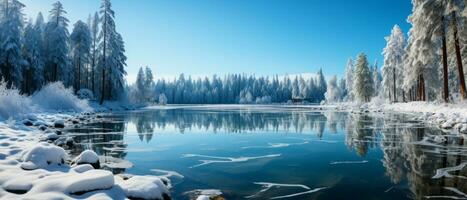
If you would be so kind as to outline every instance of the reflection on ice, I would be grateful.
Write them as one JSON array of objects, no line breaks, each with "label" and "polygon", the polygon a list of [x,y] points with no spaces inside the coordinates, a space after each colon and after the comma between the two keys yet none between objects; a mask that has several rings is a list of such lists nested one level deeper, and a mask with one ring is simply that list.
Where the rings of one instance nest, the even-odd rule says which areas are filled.
[{"label": "reflection on ice", "polygon": [[184,158],[198,157],[203,158],[210,158],[215,160],[198,160],[202,163],[201,164],[195,165],[190,167],[190,168],[194,168],[210,164],[217,163],[233,163],[246,162],[252,160],[268,158],[272,158],[281,156],[281,154],[274,154],[262,156],[252,157],[236,157],[238,158],[231,157],[227,157],[211,156],[195,154],[185,154],[181,157]]}]

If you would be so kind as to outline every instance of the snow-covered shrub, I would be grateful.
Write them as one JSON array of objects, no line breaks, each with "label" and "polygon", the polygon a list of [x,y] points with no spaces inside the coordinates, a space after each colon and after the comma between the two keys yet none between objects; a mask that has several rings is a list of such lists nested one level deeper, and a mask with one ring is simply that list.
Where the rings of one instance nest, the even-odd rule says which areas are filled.
[{"label": "snow-covered shrub", "polygon": [[166,105],[167,103],[167,98],[165,94],[160,94],[159,97],[159,104],[162,105]]},{"label": "snow-covered shrub", "polygon": [[260,97],[256,98],[256,104],[268,104],[272,102],[272,100],[270,96],[262,96],[264,97]]},{"label": "snow-covered shrub", "polygon": [[77,93],[78,98],[83,99],[89,100],[93,100],[94,98],[93,92],[91,90],[87,89],[80,89]]},{"label": "snow-covered shrub", "polygon": [[39,91],[33,94],[32,101],[36,104],[41,108],[45,110],[53,110],[74,111],[81,112],[86,111],[90,111],[91,109],[89,105],[87,100],[83,100],[79,98],[73,94],[73,88],[67,88],[60,82],[54,82],[56,83],[51,83],[45,86]]},{"label": "snow-covered shrub", "polygon": [[30,99],[25,96],[21,95],[18,89],[12,88],[7,88],[7,84],[3,81],[0,81],[0,120],[3,119],[5,120],[11,117],[13,118],[20,117],[27,114],[31,112],[33,108],[32,108],[31,104]]}]

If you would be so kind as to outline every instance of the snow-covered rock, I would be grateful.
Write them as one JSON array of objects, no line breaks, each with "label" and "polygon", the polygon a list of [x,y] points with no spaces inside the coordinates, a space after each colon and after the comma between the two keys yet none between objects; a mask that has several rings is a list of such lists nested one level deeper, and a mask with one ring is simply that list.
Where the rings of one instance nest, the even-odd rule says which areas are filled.
[{"label": "snow-covered rock", "polygon": [[64,128],[65,126],[65,121],[62,119],[58,119],[54,121],[54,127],[57,128]]},{"label": "snow-covered rock", "polygon": [[21,159],[23,162],[21,166],[24,169],[31,170],[39,168],[44,168],[52,164],[57,164],[61,165],[64,164],[67,158],[67,154],[64,149],[54,145],[46,143],[40,143],[35,146],[28,150],[27,150],[22,154]]},{"label": "snow-covered rock", "polygon": [[94,151],[90,150],[84,150],[80,155],[75,158],[72,162],[74,165],[89,164],[96,169],[98,169],[100,168],[100,164],[99,157]]},{"label": "snow-covered rock", "polygon": [[164,182],[168,182],[168,180],[161,180],[164,179],[159,177],[153,176],[133,176],[127,179],[122,178],[117,176],[116,179],[116,185],[120,186],[128,198],[143,199],[170,199],[168,187]]}]

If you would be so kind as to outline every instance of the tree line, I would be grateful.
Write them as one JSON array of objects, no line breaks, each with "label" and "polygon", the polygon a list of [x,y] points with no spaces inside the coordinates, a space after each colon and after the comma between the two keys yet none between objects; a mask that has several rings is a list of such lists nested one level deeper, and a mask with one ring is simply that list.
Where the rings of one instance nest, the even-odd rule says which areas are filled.
[{"label": "tree line", "polygon": [[68,29],[69,20],[65,17],[67,13],[59,0],[53,4],[46,22],[41,12],[35,19],[25,20],[23,12],[25,5],[18,0],[3,0],[0,4],[0,76],[9,86],[19,88],[23,94],[31,94],[40,89],[44,84],[60,81],[69,87],[73,87],[75,91],[86,90],[92,91],[95,97],[99,97],[101,105],[104,100],[118,99],[123,92],[125,84],[124,80],[126,61],[124,42],[121,35],[116,31],[115,16],[110,0],[102,0],[100,10],[88,18],[87,23],[80,20],[73,25],[71,35]]},{"label": "tree line", "polygon": [[165,103],[178,104],[234,104],[239,103],[243,104],[260,103],[286,103],[294,99],[297,99],[313,103],[319,103],[325,99],[324,95],[327,89],[327,84],[324,76],[322,70],[319,70],[316,75],[307,77],[299,75],[295,76],[286,76],[280,77],[276,75],[272,77],[264,76],[256,76],[241,74],[229,74],[222,77],[215,75],[211,77],[197,78],[188,77],[183,74],[173,80],[159,79],[154,82],[151,68],[147,67],[145,68],[140,68],[137,78],[136,83],[128,88],[130,100],[134,102],[153,102],[165,99]]}]

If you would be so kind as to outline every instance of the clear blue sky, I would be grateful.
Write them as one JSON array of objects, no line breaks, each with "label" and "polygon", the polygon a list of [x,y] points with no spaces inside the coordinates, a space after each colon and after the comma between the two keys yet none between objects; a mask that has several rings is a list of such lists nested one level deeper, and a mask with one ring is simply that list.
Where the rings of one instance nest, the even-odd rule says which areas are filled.
[{"label": "clear blue sky", "polygon": [[[136,0],[113,0],[113,7],[116,13],[117,30],[122,34],[126,44],[129,79],[133,79],[139,67],[148,65],[153,69],[156,77],[169,77],[183,73],[190,75],[205,75],[233,73],[244,73],[260,75],[288,74],[316,72],[321,66],[327,76],[333,74],[342,75],[348,58],[362,52],[368,54],[371,64],[376,58],[382,64],[381,52],[385,45],[384,37],[388,35],[394,24],[399,24],[405,33],[410,27],[406,20],[411,11],[411,0]],[[86,21],[89,14],[97,11],[100,5],[100,0],[62,0],[72,25],[79,19]],[[47,16],[52,4],[56,0],[21,0],[28,7],[24,10],[28,17],[35,17],[40,10]]]}]

